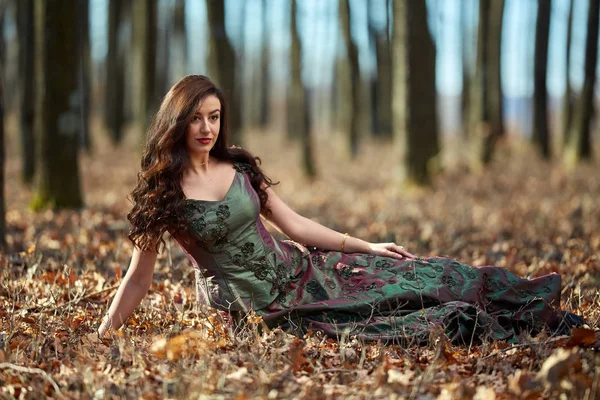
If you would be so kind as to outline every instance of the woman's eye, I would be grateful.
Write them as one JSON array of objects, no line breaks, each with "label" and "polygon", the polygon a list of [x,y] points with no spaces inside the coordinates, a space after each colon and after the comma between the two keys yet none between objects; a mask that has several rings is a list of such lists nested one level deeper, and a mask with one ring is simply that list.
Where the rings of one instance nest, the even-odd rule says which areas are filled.
[{"label": "woman's eye", "polygon": [[211,117],[212,121],[216,121],[220,118],[219,117],[218,115],[214,115]]},{"label": "woman's eye", "polygon": [[193,121],[199,121],[201,118],[197,116],[194,116],[193,119]]}]

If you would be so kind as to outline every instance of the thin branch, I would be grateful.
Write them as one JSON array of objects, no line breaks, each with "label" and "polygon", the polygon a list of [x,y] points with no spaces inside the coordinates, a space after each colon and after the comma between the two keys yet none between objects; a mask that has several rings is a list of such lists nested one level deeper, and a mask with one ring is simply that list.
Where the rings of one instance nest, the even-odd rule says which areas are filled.
[{"label": "thin branch", "polygon": [[[79,303],[80,301],[88,299],[104,293],[118,288],[119,284],[106,288],[96,292],[90,293],[84,296],[76,298],[65,303],[57,305],[51,308],[41,311],[46,312],[52,312],[60,308],[73,304]],[[31,312],[40,308],[46,307],[44,304],[39,306],[34,306],[27,309],[28,312]]]},{"label": "thin branch", "polygon": [[60,391],[60,389],[57,384],[44,370],[37,368],[33,368],[21,366],[6,362],[2,362],[0,365],[0,369],[6,368],[25,373],[36,374],[42,375],[53,387],[56,393],[59,397],[64,398],[64,397]]},{"label": "thin branch", "polygon": [[508,347],[503,349],[497,350],[491,354],[481,358],[481,360],[485,360],[491,358],[495,356],[513,349],[521,348],[526,347],[533,347],[537,345],[544,345],[561,341],[566,339],[563,335],[562,337],[558,337],[539,342],[533,342],[517,344]]}]

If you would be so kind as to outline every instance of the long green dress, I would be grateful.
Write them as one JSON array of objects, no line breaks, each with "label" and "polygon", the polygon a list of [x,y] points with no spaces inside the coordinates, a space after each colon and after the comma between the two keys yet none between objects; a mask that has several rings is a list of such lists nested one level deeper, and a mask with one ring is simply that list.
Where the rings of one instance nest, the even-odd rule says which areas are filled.
[{"label": "long green dress", "polygon": [[556,329],[561,322],[560,303],[561,280],[559,275],[553,274],[529,280],[519,278],[506,269],[491,266],[471,267],[450,258],[435,257],[399,260],[375,255],[310,249],[294,242],[277,240],[266,230],[260,217],[260,201],[247,176],[252,172],[246,164],[235,164],[235,179],[222,201],[184,200],[184,206],[189,226],[188,232],[176,232],[174,236],[186,253],[196,269],[198,278],[205,283],[205,290],[212,306],[226,311],[243,312],[253,309],[270,326],[285,326],[300,333],[309,329],[324,331],[328,336],[355,335],[366,340],[381,340],[387,342],[418,343],[427,342],[432,332],[443,330],[453,342],[466,344],[489,339],[515,341],[519,332],[525,330],[535,333],[546,327]]}]

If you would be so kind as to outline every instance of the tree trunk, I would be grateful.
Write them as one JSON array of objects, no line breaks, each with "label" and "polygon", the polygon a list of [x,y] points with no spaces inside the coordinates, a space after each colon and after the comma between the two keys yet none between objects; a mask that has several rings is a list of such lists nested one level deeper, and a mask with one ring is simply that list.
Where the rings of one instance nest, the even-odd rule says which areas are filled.
[{"label": "tree trunk", "polygon": [[134,93],[133,104],[134,120],[144,134],[146,129],[150,122],[152,114],[157,105],[155,85],[156,79],[156,41],[157,37],[156,30],[157,21],[156,14],[156,0],[134,0],[133,5],[133,19],[132,23],[133,27],[133,85]]},{"label": "tree trunk", "polygon": [[79,56],[73,49],[77,49],[77,0],[35,0],[36,64],[36,107],[35,132],[37,148],[37,175],[35,192],[32,207],[37,210],[48,206],[55,209],[64,208],[77,208],[83,205],[80,187],[78,168],[78,153],[80,141],[81,113],[78,92],[78,82]]},{"label": "tree trunk", "polygon": [[[390,43],[388,35],[389,23],[389,14],[386,6],[386,23],[383,31],[376,31],[371,17],[369,20],[369,29],[371,41],[375,48],[376,64],[376,70],[377,76],[371,83],[371,106],[373,118],[372,119],[372,131],[375,136],[391,137],[392,132],[391,89],[392,88],[391,79],[392,70],[391,65],[391,54]],[[378,3],[371,2],[369,5],[369,11]],[[385,0],[383,5],[388,5]]]},{"label": "tree trunk", "polygon": [[229,142],[239,146],[242,144],[240,94],[238,82],[236,82],[236,57],[235,52],[226,34],[225,19],[224,0],[209,0],[207,3],[208,19],[210,35],[209,54],[209,73],[211,78],[222,90],[228,102],[229,108],[228,125]]},{"label": "tree trunk", "polygon": [[106,79],[105,105],[104,116],[105,123],[109,131],[110,136],[114,144],[120,143],[123,133],[123,127],[125,119],[124,88],[125,90],[125,68],[123,44],[119,38],[122,27],[123,15],[123,0],[110,0],[109,4],[108,31],[108,52],[106,60],[106,68],[107,72]]},{"label": "tree trunk", "polygon": [[566,49],[565,60],[565,91],[563,100],[562,127],[563,135],[562,139],[563,147],[568,143],[572,119],[573,117],[574,95],[571,85],[570,77],[571,59],[570,54],[571,48],[572,34],[573,14],[574,0],[570,0],[569,4],[568,20],[567,29]]},{"label": "tree trunk", "polygon": [[[4,92],[5,60],[4,35],[0,33],[0,248],[5,250],[6,242],[5,195],[4,186],[5,188],[5,165],[4,114]],[[0,4],[0,32],[3,33],[4,29],[5,4]]]},{"label": "tree trunk", "polygon": [[469,33],[467,17],[467,7],[469,3],[463,0],[459,5],[460,20],[461,42],[462,77],[461,111],[462,129],[462,136],[466,138],[467,137],[468,127],[470,98],[471,82],[473,78],[473,70],[470,57],[473,42]]},{"label": "tree trunk", "polygon": [[268,127],[269,123],[270,101],[269,102],[270,84],[270,46],[268,16],[268,9],[269,11],[267,0],[262,0],[262,42],[261,65],[260,72],[261,76],[260,95],[259,126],[264,129]]},{"label": "tree trunk", "polygon": [[549,34],[551,10],[551,0],[538,0],[538,9],[536,27],[535,43],[534,66],[534,93],[533,116],[534,120],[533,127],[532,138],[540,153],[545,159],[549,159],[551,155],[550,148],[548,121],[547,98],[547,89],[546,84]]},{"label": "tree trunk", "polygon": [[171,41],[173,14],[173,7],[162,4],[160,0],[154,0],[157,4],[157,10],[155,33],[156,31],[156,58],[155,75],[154,98],[161,98],[170,89],[169,80],[169,71],[172,61],[170,51],[172,46]]},{"label": "tree trunk", "polygon": [[29,184],[33,183],[35,168],[34,115],[35,117],[34,88],[34,53],[35,49],[34,44],[34,4],[33,0],[21,0],[17,2],[17,19],[19,43],[19,69],[20,115],[20,133],[22,160],[22,179],[24,183]]},{"label": "tree trunk", "polygon": [[290,22],[291,38],[290,59],[290,74],[291,80],[288,92],[287,109],[287,128],[289,137],[302,140],[307,128],[305,124],[305,113],[304,108],[305,104],[304,97],[304,86],[302,82],[301,61],[301,51],[299,35],[297,29],[297,0],[292,0],[290,4],[291,19]]},{"label": "tree trunk", "polygon": [[596,74],[599,20],[600,0],[590,0],[589,5],[587,28],[586,50],[585,55],[585,75],[583,87],[578,99],[566,149],[565,150],[565,160],[568,167],[573,167],[575,163],[582,159],[591,159],[592,155],[590,131],[590,127],[594,112],[594,97]]},{"label": "tree trunk", "polygon": [[476,167],[482,164],[488,164],[492,159],[495,143],[504,132],[500,61],[501,35],[502,20],[504,5],[504,0],[481,0],[479,6],[479,22],[476,69],[470,97],[471,97],[469,137],[473,145],[472,154],[473,158],[472,163]]},{"label": "tree trunk", "polygon": [[427,20],[427,10],[425,2],[415,1],[394,1],[393,60],[394,128],[401,154],[407,180],[419,184],[430,184],[433,165],[440,151],[438,136],[436,91],[435,84],[435,46],[429,31]]},{"label": "tree trunk", "polygon": [[360,89],[361,83],[358,56],[358,49],[351,36],[350,27],[351,22],[350,15],[350,0],[339,0],[339,4],[340,20],[348,59],[350,74],[350,124],[348,133],[349,143],[349,151],[351,159],[355,159],[358,154],[360,127]]},{"label": "tree trunk", "polygon": [[173,24],[171,48],[170,82],[176,82],[187,74],[188,46],[186,31],[185,14],[185,0],[176,0],[174,5],[173,18]]},{"label": "tree trunk", "polygon": [[308,94],[302,80],[302,72],[301,68],[302,62],[301,56],[302,52],[297,26],[298,14],[296,0],[291,0],[291,18],[290,22],[291,36],[290,63],[290,73],[291,79],[287,103],[288,131],[294,138],[298,138],[301,142],[302,150],[302,164],[304,175],[311,178],[317,175],[314,161],[311,130],[311,120]]},{"label": "tree trunk", "polygon": [[[489,79],[487,82],[489,95],[488,99],[490,106],[490,121],[492,125],[492,131],[495,138],[504,135],[503,112],[503,97],[501,83],[501,44],[502,28],[505,0],[492,0],[490,5],[489,22]],[[484,157],[485,160],[490,157]]]},{"label": "tree trunk", "polygon": [[[249,126],[252,127],[256,126],[258,102],[255,89],[261,85],[256,82],[256,74],[258,70],[256,66],[255,56],[248,56],[246,42],[247,39],[246,28],[249,24],[247,19],[242,19],[239,24],[237,35],[239,45],[233,49],[237,52],[236,65],[241,66],[236,69],[237,96],[240,100],[241,113],[240,116],[240,126],[245,128]],[[241,5],[241,15],[248,15],[251,3],[245,0]]]},{"label": "tree trunk", "polygon": [[79,79],[81,102],[81,134],[80,141],[81,147],[90,153],[92,146],[89,128],[91,77],[91,56],[89,32],[90,31],[89,20],[89,0],[78,0],[78,53],[80,58]]},{"label": "tree trunk", "polygon": [[314,158],[314,151],[312,135],[312,124],[313,126],[311,115],[310,99],[308,91],[303,87],[303,106],[304,118],[303,122],[305,129],[304,133],[302,136],[302,149],[303,155],[302,160],[302,164],[304,175],[309,178],[315,178],[317,174]]},{"label": "tree trunk", "polygon": [[339,29],[334,36],[335,45],[334,64],[334,108],[333,106],[335,131],[341,133],[345,138],[350,129],[351,99],[352,94],[351,85],[351,76],[349,64],[346,57],[338,57],[338,50],[340,46],[347,49],[346,39],[342,28],[348,18],[344,13],[348,12],[347,7],[343,6],[341,0],[336,3]]}]

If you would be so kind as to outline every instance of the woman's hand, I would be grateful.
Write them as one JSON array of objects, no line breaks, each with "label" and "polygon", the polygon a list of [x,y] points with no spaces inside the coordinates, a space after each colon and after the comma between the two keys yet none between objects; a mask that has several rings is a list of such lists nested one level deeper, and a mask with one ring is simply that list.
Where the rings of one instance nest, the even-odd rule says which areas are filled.
[{"label": "woman's hand", "polygon": [[411,259],[417,257],[405,250],[403,246],[400,246],[394,243],[369,243],[371,254],[375,254],[380,256],[389,257],[400,259],[406,258]]}]

